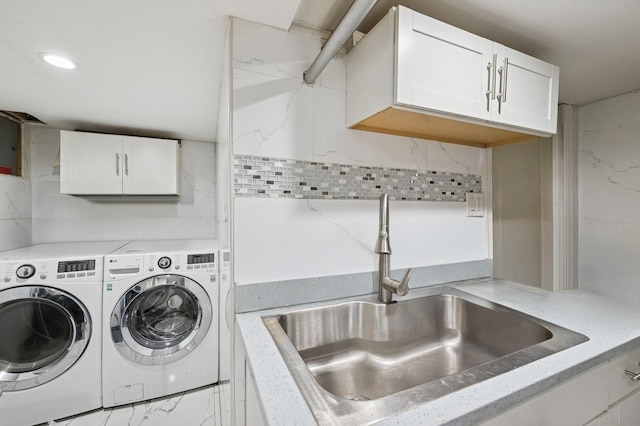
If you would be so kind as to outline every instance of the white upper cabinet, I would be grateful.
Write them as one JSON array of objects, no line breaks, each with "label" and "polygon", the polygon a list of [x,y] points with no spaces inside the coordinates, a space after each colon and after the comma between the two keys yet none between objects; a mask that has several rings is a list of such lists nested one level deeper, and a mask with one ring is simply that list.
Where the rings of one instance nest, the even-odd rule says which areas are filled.
[{"label": "white upper cabinet", "polygon": [[400,6],[391,10],[347,55],[347,125],[352,128],[480,146],[487,146],[527,139],[532,135],[548,136],[556,132],[558,85],[558,68],[554,66],[476,35]]},{"label": "white upper cabinet", "polygon": [[402,7],[398,11],[398,33],[396,93],[395,103],[401,105],[485,119],[491,118],[486,92],[490,73],[485,64],[492,62],[493,42]]},{"label": "white upper cabinet", "polygon": [[497,59],[496,70],[497,74],[496,89],[496,102],[492,104],[491,120],[497,122],[551,134],[556,134],[557,120],[559,69],[555,66],[496,43],[494,43],[494,50]]},{"label": "white upper cabinet", "polygon": [[178,194],[178,145],[176,140],[124,136],[123,141],[124,164],[123,189],[123,194]]},{"label": "white upper cabinet", "polygon": [[65,194],[82,195],[178,195],[178,142],[174,140],[81,132],[61,131],[60,144],[60,191]]},{"label": "white upper cabinet", "polygon": [[61,131],[60,140],[60,192],[66,194],[122,194],[122,141],[121,136],[78,132]]}]

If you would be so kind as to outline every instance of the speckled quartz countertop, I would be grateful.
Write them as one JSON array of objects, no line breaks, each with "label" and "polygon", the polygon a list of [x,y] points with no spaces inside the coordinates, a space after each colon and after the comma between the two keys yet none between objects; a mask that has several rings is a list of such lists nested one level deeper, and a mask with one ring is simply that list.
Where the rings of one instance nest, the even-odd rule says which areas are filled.
[{"label": "speckled quartz countertop", "polygon": [[[640,308],[580,290],[551,292],[496,279],[486,279],[447,285],[457,289],[559,325],[588,336],[591,340],[424,404],[379,422],[385,425],[439,425],[444,424],[471,425],[491,417],[576,375],[629,350],[640,347]],[[266,421],[272,425],[315,425],[314,418],[269,333],[261,320],[263,316],[275,315],[304,307],[321,306],[338,302],[332,301],[238,314],[238,325],[245,345],[247,360],[253,372],[258,397],[262,405]],[[426,292],[422,289],[413,289],[403,299],[421,297]],[[375,301],[375,295],[344,299]]]}]

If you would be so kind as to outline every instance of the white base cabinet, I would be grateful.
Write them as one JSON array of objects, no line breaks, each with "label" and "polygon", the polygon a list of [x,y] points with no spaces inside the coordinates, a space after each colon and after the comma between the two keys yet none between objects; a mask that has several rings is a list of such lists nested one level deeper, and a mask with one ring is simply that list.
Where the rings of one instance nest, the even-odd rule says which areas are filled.
[{"label": "white base cabinet", "polygon": [[179,146],[178,140],[148,138],[118,135],[68,131],[61,131],[60,140],[60,192],[64,194],[81,195],[178,195]]},{"label": "white base cabinet", "polygon": [[246,394],[245,421],[247,426],[264,426],[266,425],[262,411],[261,404],[257,396],[255,388],[255,384],[250,366],[247,363],[246,368]]},{"label": "white base cabinet", "polygon": [[626,371],[640,373],[640,349],[636,349],[602,364],[527,401],[485,422],[482,426],[543,425],[628,426],[640,426],[640,381],[634,381]]},{"label": "white base cabinet", "polygon": [[537,136],[548,136],[556,132],[559,73],[558,67],[400,6],[391,10],[347,55],[347,126],[352,128],[482,146],[511,142]]},{"label": "white base cabinet", "polygon": [[[610,405],[607,411],[603,415],[607,420],[606,426],[635,426],[640,425],[640,381],[634,381],[627,372],[640,374],[640,349],[636,349],[614,359],[609,362],[609,401]],[[599,423],[594,423],[599,426]]]},{"label": "white base cabinet", "polygon": [[528,400],[513,408],[485,422],[481,426],[510,426],[571,425],[580,426],[588,422],[607,408],[608,395],[607,390],[608,365],[604,363],[570,380],[559,384],[538,396]]}]

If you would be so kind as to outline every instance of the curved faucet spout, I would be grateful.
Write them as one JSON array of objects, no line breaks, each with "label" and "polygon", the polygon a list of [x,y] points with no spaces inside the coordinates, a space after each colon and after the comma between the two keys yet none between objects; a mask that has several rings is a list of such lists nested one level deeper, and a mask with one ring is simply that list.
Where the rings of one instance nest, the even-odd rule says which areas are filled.
[{"label": "curved faucet spout", "polygon": [[412,274],[412,270],[411,268],[406,271],[404,276],[400,282],[389,277],[385,278],[382,283],[383,287],[390,291],[399,295],[400,296],[405,296],[408,292],[409,288],[408,284]]}]

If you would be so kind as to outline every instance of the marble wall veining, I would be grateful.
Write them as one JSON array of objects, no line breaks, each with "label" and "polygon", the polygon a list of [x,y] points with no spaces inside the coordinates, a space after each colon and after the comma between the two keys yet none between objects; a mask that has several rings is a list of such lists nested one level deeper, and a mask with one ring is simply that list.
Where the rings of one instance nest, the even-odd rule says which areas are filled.
[{"label": "marble wall veining", "polygon": [[0,175],[0,236],[0,251],[13,249],[29,245],[31,242],[31,189],[29,179],[14,176]]},{"label": "marble wall veining", "polygon": [[[303,73],[318,53],[322,44],[321,33],[295,26],[288,32],[244,21],[233,20],[233,104],[232,135],[234,156],[252,156],[381,168],[411,169],[419,172],[434,171],[475,175],[486,177],[486,151],[477,148],[347,129],[345,125],[346,85],[345,53],[340,53],[332,60],[312,87],[302,80]],[[377,269],[377,258],[373,252],[377,231],[378,209],[376,200],[319,200],[234,197],[234,280],[239,285],[272,281],[373,271]],[[489,248],[488,218],[467,218],[464,202],[391,201],[392,269],[490,259]]]},{"label": "marble wall veining", "polygon": [[22,170],[23,176],[0,175],[0,251],[13,249],[26,246],[31,244],[32,237],[31,208],[31,182],[30,175],[31,165],[30,146],[28,139],[30,130],[28,127],[24,129],[26,136],[22,148],[23,155]]},{"label": "marble wall veining", "polygon": [[584,289],[640,305],[640,237],[640,118],[640,90],[580,107],[578,111],[578,166],[579,222],[578,226],[579,286]]},{"label": "marble wall veining", "polygon": [[216,197],[215,144],[182,140],[180,151],[181,171],[180,187],[181,191],[179,199],[154,201],[129,199],[103,201],[99,199],[66,195],[59,192],[59,130],[44,126],[34,126],[31,130],[32,162],[31,186],[32,190],[32,228],[34,244],[50,242],[103,240],[216,238]]}]

